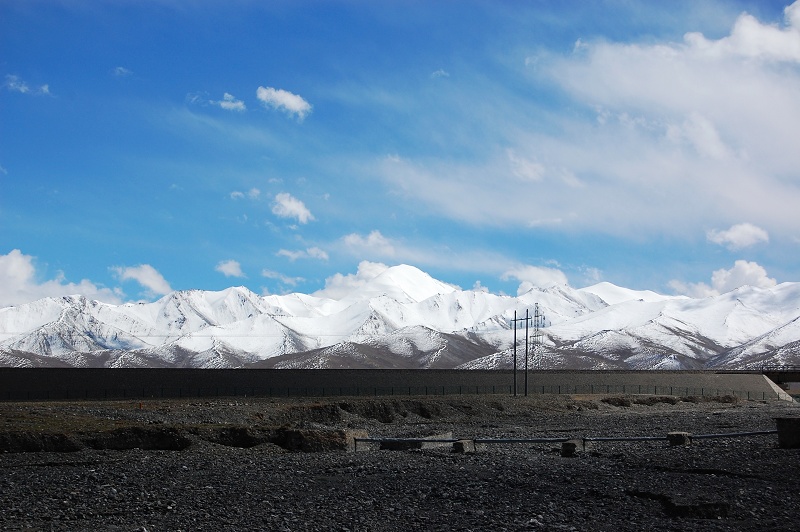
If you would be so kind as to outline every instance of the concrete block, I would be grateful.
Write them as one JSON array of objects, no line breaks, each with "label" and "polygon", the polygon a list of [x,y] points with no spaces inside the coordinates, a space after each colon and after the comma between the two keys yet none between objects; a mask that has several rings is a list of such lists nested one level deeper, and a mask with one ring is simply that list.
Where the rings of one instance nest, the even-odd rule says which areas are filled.
[{"label": "concrete block", "polygon": [[453,443],[452,452],[457,453],[472,454],[476,452],[476,446],[474,440],[459,440]]},{"label": "concrete block", "polygon": [[687,432],[670,432],[666,435],[670,446],[687,445],[691,443],[691,434]]},{"label": "concrete block", "polygon": [[778,443],[780,448],[800,448],[800,417],[794,417],[792,418],[775,418],[778,432]]},{"label": "concrete block", "polygon": [[561,449],[561,457],[574,457],[579,447],[578,441],[582,447],[582,440],[571,440],[562,442]]},{"label": "concrete block", "polygon": [[577,453],[586,452],[592,448],[592,442],[581,438],[577,439],[572,439],[562,443],[560,451],[562,456],[573,456]]}]

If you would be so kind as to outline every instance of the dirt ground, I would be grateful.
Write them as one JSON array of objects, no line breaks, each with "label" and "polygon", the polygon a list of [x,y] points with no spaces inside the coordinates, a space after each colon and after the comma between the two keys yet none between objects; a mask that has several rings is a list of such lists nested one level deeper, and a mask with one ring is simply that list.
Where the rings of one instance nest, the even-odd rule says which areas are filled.
[{"label": "dirt ground", "polygon": [[[800,417],[798,403],[691,397],[538,395],[525,398],[501,396],[375,398],[170,400],[94,402],[0,403],[0,529],[9,530],[741,530],[796,530],[800,517],[800,449],[779,448],[777,434],[731,434],[775,431],[775,417]],[[451,443],[399,451],[377,450],[380,444],[361,442],[357,453],[352,450],[353,438],[430,438],[488,440],[473,452],[456,453]],[[695,436],[688,445],[669,445],[665,435],[678,430]],[[563,456],[560,439],[581,440],[574,456]],[[551,442],[535,443],[518,440],[548,438]],[[582,437],[592,439],[584,449]]]}]

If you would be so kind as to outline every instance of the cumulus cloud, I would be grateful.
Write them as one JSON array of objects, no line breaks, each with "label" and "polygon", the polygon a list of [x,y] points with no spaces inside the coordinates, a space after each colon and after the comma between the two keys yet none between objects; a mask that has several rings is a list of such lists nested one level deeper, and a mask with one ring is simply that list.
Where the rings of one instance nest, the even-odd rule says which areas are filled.
[{"label": "cumulus cloud", "polygon": [[0,255],[0,307],[16,305],[27,303],[46,297],[57,297],[69,295],[81,295],[90,299],[98,300],[110,303],[120,303],[120,299],[117,293],[110,289],[99,286],[85,279],[77,283],[67,282],[62,271],[53,279],[41,281],[37,279],[37,274],[33,256],[23,254],[19,249],[15,249],[5,255]]},{"label": "cumulus cloud", "polygon": [[759,227],[749,223],[742,223],[731,226],[728,230],[722,230],[712,229],[707,232],[707,239],[714,243],[725,246],[731,250],[736,250],[746,248],[761,243],[765,243],[769,241],[769,235],[767,231]]},{"label": "cumulus cloud", "polygon": [[361,287],[388,269],[386,264],[375,262],[363,261],[359,263],[356,274],[345,274],[337,273],[326,279],[324,288],[311,295],[318,297],[338,300],[346,296],[356,289]]},{"label": "cumulus cloud", "polygon": [[784,15],[785,27],[763,24],[752,15],[745,13],[738,18],[729,36],[715,41],[708,39],[700,33],[692,32],[686,34],[685,39],[687,43],[706,56],[714,58],[734,56],[772,61],[789,61],[800,62],[800,2],[795,2],[784,9]]},{"label": "cumulus cloud", "polygon": [[676,280],[670,281],[670,286],[676,293],[696,297],[708,297],[722,294],[746,285],[762,288],[769,288],[774,286],[778,283],[774,278],[770,278],[764,268],[755,262],[737,260],[732,268],[715,270],[712,274],[710,285],[705,283],[687,283]]},{"label": "cumulus cloud", "polygon": [[277,110],[282,110],[291,116],[293,115],[302,121],[312,110],[312,106],[304,99],[300,96],[284,90],[271,87],[267,87],[259,86],[256,93],[258,99],[262,102],[265,107],[270,107]]},{"label": "cumulus cloud", "polygon": [[276,195],[272,210],[274,214],[282,218],[296,218],[301,224],[305,224],[316,219],[302,201],[287,193],[280,193]]},{"label": "cumulus cloud", "polygon": [[448,72],[442,69],[437,69],[439,70],[434,71],[431,75],[432,78],[436,78],[449,77],[450,75]]},{"label": "cumulus cloud", "polygon": [[367,236],[363,236],[356,233],[349,234],[343,237],[344,244],[353,252],[362,253],[368,252],[375,255],[386,256],[391,257],[397,254],[394,244],[377,230],[373,230]]},{"label": "cumulus cloud", "polygon": [[551,268],[528,265],[520,265],[505,272],[501,277],[502,280],[517,279],[520,283],[517,292],[520,296],[535,287],[549,287],[555,285],[564,285],[569,284],[566,275],[560,270]]},{"label": "cumulus cloud", "polygon": [[277,255],[286,257],[293,262],[299,259],[314,259],[327,261],[329,257],[328,253],[318,247],[311,247],[304,250],[288,250],[282,249],[277,252]]},{"label": "cumulus cloud", "polygon": [[172,288],[162,275],[155,268],[148,264],[137,265],[139,266],[125,267],[113,267],[111,269],[121,281],[134,280],[143,287],[150,293],[154,295],[165,295],[172,292]]},{"label": "cumulus cloud", "polygon": [[244,102],[236,98],[230,93],[224,93],[222,100],[216,102],[222,109],[239,112],[242,112],[246,110],[246,106]]},{"label": "cumulus cloud", "polygon": [[215,270],[223,274],[227,277],[237,277],[239,278],[246,277],[242,271],[241,266],[239,262],[234,260],[226,260],[218,263]]}]

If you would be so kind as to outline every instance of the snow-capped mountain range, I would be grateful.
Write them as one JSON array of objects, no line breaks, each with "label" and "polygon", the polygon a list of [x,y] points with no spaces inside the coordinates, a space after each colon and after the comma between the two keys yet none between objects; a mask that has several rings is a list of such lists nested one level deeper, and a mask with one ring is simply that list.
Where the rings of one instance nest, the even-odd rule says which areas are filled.
[{"label": "snow-capped mountain range", "polygon": [[[508,368],[512,366],[514,333],[511,319],[533,313],[536,304],[545,318],[541,345],[530,354],[529,365],[537,368],[656,369],[751,368],[766,364],[800,364],[800,283],[784,283],[771,288],[744,287],[718,296],[699,299],[637,291],[602,283],[578,290],[565,285],[533,289],[516,297],[459,289],[435,279],[411,265],[394,266],[337,300],[298,294],[260,296],[241,286],[216,292],[194,290],[174,292],[152,303],[107,304],[75,296],[43,299],[27,304],[0,309],[0,366],[155,367],[237,368],[242,367],[308,368]],[[517,329],[517,362],[524,365],[525,347],[524,322]]]}]

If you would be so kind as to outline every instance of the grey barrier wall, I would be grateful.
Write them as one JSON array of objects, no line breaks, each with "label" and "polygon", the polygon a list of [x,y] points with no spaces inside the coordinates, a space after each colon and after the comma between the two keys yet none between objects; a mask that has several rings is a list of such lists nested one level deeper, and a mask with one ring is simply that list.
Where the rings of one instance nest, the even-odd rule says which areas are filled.
[{"label": "grey barrier wall", "polygon": [[[183,398],[238,396],[283,397],[453,395],[496,394],[511,395],[514,391],[513,373],[509,370],[348,370],[202,369],[144,368],[126,369],[100,368],[0,368],[0,401],[49,400]],[[727,373],[713,372],[619,371],[568,371],[550,370],[530,372],[528,376],[528,393],[592,394],[603,393],[651,394],[693,396],[733,395],[750,399],[774,399],[778,397],[761,374],[752,372]],[[524,375],[518,371],[516,391],[519,396],[525,394]]]}]

